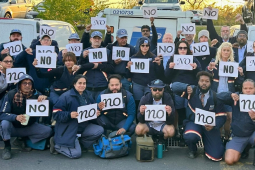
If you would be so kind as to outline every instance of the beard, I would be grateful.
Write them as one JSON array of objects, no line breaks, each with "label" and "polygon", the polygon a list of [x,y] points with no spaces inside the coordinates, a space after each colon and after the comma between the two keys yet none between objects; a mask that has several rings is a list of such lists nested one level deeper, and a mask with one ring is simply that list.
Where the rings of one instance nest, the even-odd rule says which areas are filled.
[{"label": "beard", "polygon": [[240,43],[238,44],[242,46],[246,45],[247,41],[243,40],[241,40],[237,43]]},{"label": "beard", "polygon": [[204,89],[203,89],[199,86],[201,85],[198,85],[200,92],[204,94],[208,92],[211,86],[212,85],[208,86],[208,88]]},{"label": "beard", "polygon": [[225,39],[229,39],[229,35],[223,35],[222,37],[225,41]]},{"label": "beard", "polygon": [[[113,93],[117,93],[121,91],[121,89],[111,89],[113,90],[108,89]],[[118,92],[113,92],[116,91]]]},{"label": "beard", "polygon": [[157,94],[153,95],[152,93],[152,98],[153,96],[154,100],[156,100],[156,101],[161,99],[163,95],[164,94]]}]

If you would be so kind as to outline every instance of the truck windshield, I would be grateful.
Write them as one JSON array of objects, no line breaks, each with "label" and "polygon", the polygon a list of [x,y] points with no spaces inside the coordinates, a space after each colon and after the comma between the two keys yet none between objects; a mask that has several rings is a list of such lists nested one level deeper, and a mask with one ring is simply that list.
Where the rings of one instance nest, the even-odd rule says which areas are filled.
[{"label": "truck windshield", "polygon": [[178,0],[145,0],[144,3],[177,3],[180,1]]},{"label": "truck windshield", "polygon": [[0,0],[0,2],[8,2],[8,0]]}]

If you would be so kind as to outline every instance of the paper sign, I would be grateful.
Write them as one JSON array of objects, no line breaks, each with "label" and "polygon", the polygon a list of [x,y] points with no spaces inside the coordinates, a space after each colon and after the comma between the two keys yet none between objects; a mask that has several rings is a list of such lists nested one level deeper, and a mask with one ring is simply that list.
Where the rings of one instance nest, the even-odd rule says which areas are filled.
[{"label": "paper sign", "polygon": [[[247,41],[247,52],[249,53],[253,53],[254,52],[253,47],[253,41]],[[241,62],[241,61],[240,60],[240,62]]]},{"label": "paper sign", "polygon": [[109,94],[101,94],[101,102],[104,102],[105,103],[105,107],[101,110],[115,109],[120,108],[124,108],[122,97],[122,93],[113,93]]},{"label": "paper sign", "polygon": [[157,43],[157,55],[161,55],[160,54],[163,56],[173,56],[175,49],[175,44],[173,43]]},{"label": "paper sign", "polygon": [[165,110],[166,105],[145,105],[146,107],[144,115],[145,113],[145,121],[166,121],[166,108]]},{"label": "paper sign", "polygon": [[255,95],[251,95],[241,94],[239,96],[240,112],[248,112],[253,109],[255,109]]},{"label": "paper sign", "polygon": [[211,11],[209,8],[204,8],[203,13],[203,17],[201,18],[207,19],[218,20],[218,18],[219,10],[215,8],[214,7]]},{"label": "paper sign", "polygon": [[207,111],[197,108],[196,107],[195,122],[193,123],[200,125],[207,125],[214,126],[216,125],[216,121],[215,114],[216,113]]},{"label": "paper sign", "polygon": [[74,56],[80,56],[83,50],[83,44],[81,43],[70,43],[72,44],[68,44],[67,43],[66,48],[68,52],[72,52],[76,55]]},{"label": "paper sign", "polygon": [[193,62],[193,56],[191,55],[174,55],[174,61],[173,61],[175,64],[174,69],[185,70],[193,70],[193,68],[190,64],[194,63]]},{"label": "paper sign", "polygon": [[40,29],[40,37],[41,39],[43,35],[47,35],[50,36],[51,39],[55,39],[56,32],[56,28],[54,27],[45,26],[41,26]]},{"label": "paper sign", "polygon": [[89,49],[89,61],[90,63],[97,62],[107,62],[107,52],[106,48],[98,48],[94,49]]},{"label": "paper sign", "polygon": [[14,83],[18,82],[20,77],[25,74],[26,74],[26,68],[10,68],[6,69],[6,82],[9,83]]},{"label": "paper sign", "polygon": [[3,45],[4,49],[8,49],[11,56],[15,56],[22,52],[23,50],[22,44],[21,41],[15,41],[13,42],[8,43],[4,44]]},{"label": "paper sign", "polygon": [[106,18],[96,17],[91,17],[91,22],[92,26],[91,29],[101,30],[105,30],[106,28]]},{"label": "paper sign", "polygon": [[187,23],[185,24],[181,24],[181,28],[182,34],[196,34],[196,28],[195,23]]},{"label": "paper sign", "polygon": [[31,99],[27,99],[26,102],[26,114],[32,117],[45,117],[49,116],[49,100],[44,100],[40,102],[37,101],[37,99],[33,100]]},{"label": "paper sign", "polygon": [[91,105],[82,106],[78,107],[77,110],[78,114],[79,114],[77,118],[78,119],[78,123],[84,122],[89,120],[96,119],[97,117],[97,104],[89,104]]},{"label": "paper sign", "polygon": [[131,48],[123,47],[119,47],[113,46],[112,55],[112,60],[115,60],[121,58],[122,61],[129,61],[130,49]]},{"label": "paper sign", "polygon": [[210,55],[209,46],[208,42],[203,42],[201,43],[194,43],[192,46],[193,52],[193,56],[201,56]]},{"label": "paper sign", "polygon": [[157,7],[145,7],[141,8],[143,9],[143,16],[144,18],[157,17]]},{"label": "paper sign", "polygon": [[36,55],[36,59],[38,60],[36,67],[39,68],[56,68],[57,58],[56,53],[38,53],[38,55]]},{"label": "paper sign", "polygon": [[219,64],[219,76],[232,77],[238,77],[238,71],[239,63],[233,62],[226,62],[220,61]]},{"label": "paper sign", "polygon": [[253,56],[246,56],[246,71],[255,71],[255,57]]},{"label": "paper sign", "polygon": [[149,73],[150,60],[148,59],[132,59],[130,60],[134,63],[131,65],[131,72],[134,73]]},{"label": "paper sign", "polygon": [[48,46],[36,45],[36,56],[40,53],[54,53],[55,51],[55,47],[53,46]]}]

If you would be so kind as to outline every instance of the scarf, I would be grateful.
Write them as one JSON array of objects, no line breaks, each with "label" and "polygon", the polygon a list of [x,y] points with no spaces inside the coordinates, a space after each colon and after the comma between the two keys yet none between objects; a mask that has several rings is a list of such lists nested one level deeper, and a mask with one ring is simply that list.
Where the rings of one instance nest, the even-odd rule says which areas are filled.
[{"label": "scarf", "polygon": [[14,95],[13,102],[14,103],[18,104],[16,105],[20,107],[22,106],[22,104],[23,98],[27,98],[26,99],[32,96],[33,94],[33,90],[32,90],[27,94],[23,94],[20,90]]}]

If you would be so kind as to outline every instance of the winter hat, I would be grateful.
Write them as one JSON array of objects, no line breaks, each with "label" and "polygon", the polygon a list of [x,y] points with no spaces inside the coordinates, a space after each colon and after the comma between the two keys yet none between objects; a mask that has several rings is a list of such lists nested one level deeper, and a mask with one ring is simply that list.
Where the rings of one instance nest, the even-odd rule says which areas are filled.
[{"label": "winter hat", "polygon": [[146,37],[141,37],[139,41],[139,48],[143,43],[144,45],[144,43],[149,45],[150,47],[150,39]]},{"label": "winter hat", "polygon": [[242,30],[240,30],[237,34],[237,36],[238,38],[239,34],[245,34],[247,39],[248,39],[248,35],[246,31]]},{"label": "winter hat", "polygon": [[209,31],[205,30],[201,30],[198,34],[198,42],[200,38],[200,37],[205,36],[209,39]]}]

